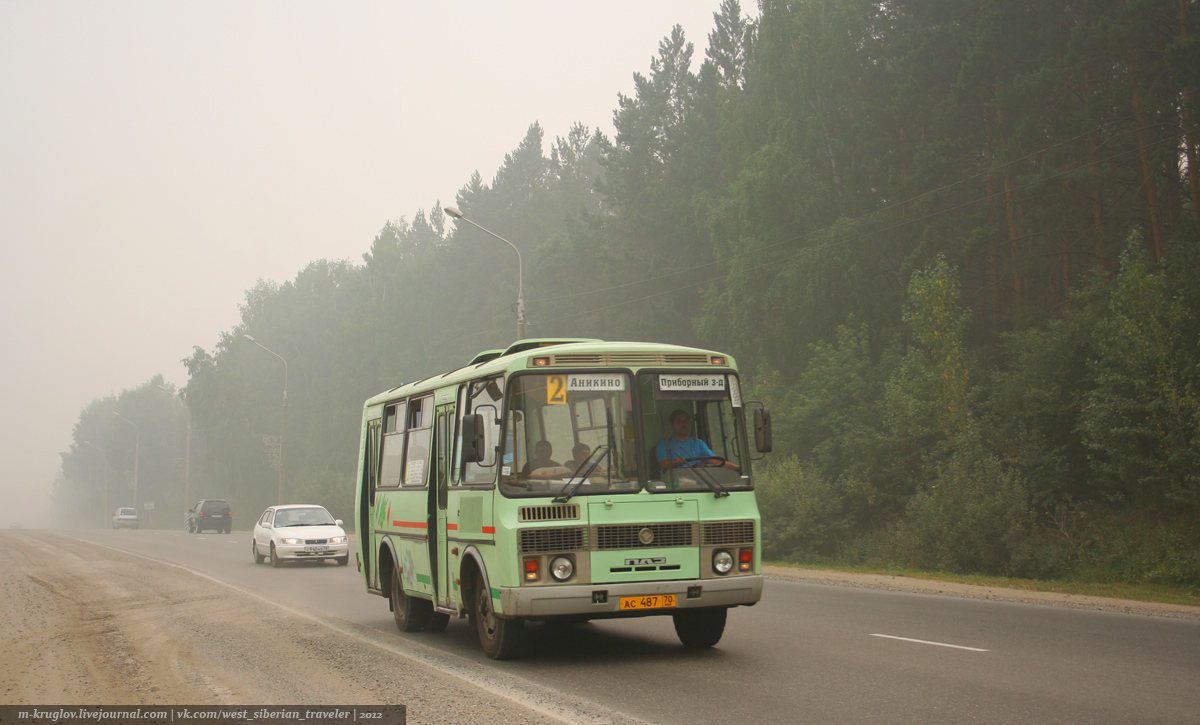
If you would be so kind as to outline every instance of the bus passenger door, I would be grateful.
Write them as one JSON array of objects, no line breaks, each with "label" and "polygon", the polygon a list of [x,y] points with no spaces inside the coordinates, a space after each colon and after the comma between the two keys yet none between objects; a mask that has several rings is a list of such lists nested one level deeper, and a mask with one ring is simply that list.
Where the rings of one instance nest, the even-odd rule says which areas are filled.
[{"label": "bus passenger door", "polygon": [[378,589],[378,578],[373,569],[374,563],[375,537],[373,527],[376,511],[380,439],[381,421],[377,419],[368,422],[364,444],[363,459],[358,505],[359,516],[355,523],[359,552],[359,566],[370,589]]},{"label": "bus passenger door", "polygon": [[449,565],[448,538],[448,493],[451,474],[452,450],[451,442],[454,434],[455,407],[453,403],[437,407],[435,439],[436,469],[434,483],[430,488],[431,504],[435,511],[436,522],[434,528],[437,543],[431,541],[431,548],[435,546],[435,604],[444,607],[451,607],[451,598],[452,578]]}]

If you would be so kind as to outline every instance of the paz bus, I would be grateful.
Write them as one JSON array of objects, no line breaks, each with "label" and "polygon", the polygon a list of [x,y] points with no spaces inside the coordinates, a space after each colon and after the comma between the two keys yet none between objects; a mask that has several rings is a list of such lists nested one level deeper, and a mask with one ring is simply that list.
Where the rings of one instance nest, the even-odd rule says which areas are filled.
[{"label": "paz bus", "polygon": [[504,660],[517,654],[526,621],[570,621],[668,614],[684,646],[711,647],[722,637],[729,608],[756,604],[762,593],[760,522],[751,463],[772,447],[769,409],[742,399],[735,360],[722,353],[673,345],[576,339],[519,340],[507,349],[483,351],[462,368],[387,390],[366,401],[363,412],[356,501],[357,563],[368,592],[387,598],[400,631],[443,630],[451,617],[468,617],[488,657]]}]

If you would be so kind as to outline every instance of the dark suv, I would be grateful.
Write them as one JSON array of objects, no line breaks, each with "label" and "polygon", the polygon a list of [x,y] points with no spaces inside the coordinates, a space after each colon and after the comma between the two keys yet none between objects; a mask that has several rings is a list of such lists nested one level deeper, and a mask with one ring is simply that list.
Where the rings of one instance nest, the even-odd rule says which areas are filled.
[{"label": "dark suv", "polygon": [[199,501],[194,508],[188,512],[186,523],[188,533],[198,533],[207,529],[226,534],[230,533],[232,524],[232,512],[225,499],[207,499]]}]

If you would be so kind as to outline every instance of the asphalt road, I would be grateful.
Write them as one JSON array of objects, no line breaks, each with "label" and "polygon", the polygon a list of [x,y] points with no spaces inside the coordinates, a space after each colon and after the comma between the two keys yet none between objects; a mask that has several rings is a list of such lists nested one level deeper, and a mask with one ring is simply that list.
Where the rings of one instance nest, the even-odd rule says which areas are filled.
[{"label": "asphalt road", "polygon": [[166,561],[280,602],[385,632],[432,664],[453,669],[464,660],[652,722],[673,723],[879,722],[900,723],[1200,723],[1200,621],[774,580],[767,580],[763,600],[756,607],[732,609],[723,641],[713,650],[693,651],[680,646],[668,617],[601,621],[579,626],[535,625],[527,626],[528,651],[524,659],[498,663],[487,660],[466,620],[453,620],[445,633],[399,634],[384,599],[367,594],[354,565],[308,564],[277,569],[251,563],[249,533],[190,535],[173,531],[74,530],[64,534]]}]

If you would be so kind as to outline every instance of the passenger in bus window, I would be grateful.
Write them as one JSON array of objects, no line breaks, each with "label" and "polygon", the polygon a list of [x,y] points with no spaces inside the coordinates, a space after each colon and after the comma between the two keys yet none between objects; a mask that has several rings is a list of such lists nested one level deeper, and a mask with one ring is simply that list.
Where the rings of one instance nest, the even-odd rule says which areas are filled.
[{"label": "passenger in bus window", "polygon": [[545,468],[550,469],[564,468],[561,464],[551,459],[553,452],[552,444],[546,440],[540,440],[535,445],[535,458],[525,464],[521,471],[521,475],[526,477],[537,470]]},{"label": "passenger in bus window", "polygon": [[[580,442],[575,445],[572,449],[573,459],[567,462],[566,467],[570,469],[577,474],[582,473],[585,465],[591,455],[591,449],[588,444]],[[593,471],[593,474],[607,472],[607,468],[598,465]]]},{"label": "passenger in bus window", "polygon": [[671,413],[669,418],[672,428],[672,436],[661,440],[656,447],[656,455],[661,471],[669,468],[722,465],[727,468],[737,469],[736,465],[726,461],[722,464],[705,441],[691,435],[691,417],[685,410],[677,409]]}]

